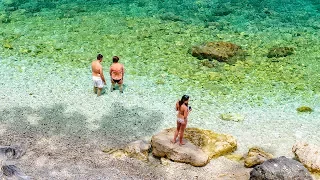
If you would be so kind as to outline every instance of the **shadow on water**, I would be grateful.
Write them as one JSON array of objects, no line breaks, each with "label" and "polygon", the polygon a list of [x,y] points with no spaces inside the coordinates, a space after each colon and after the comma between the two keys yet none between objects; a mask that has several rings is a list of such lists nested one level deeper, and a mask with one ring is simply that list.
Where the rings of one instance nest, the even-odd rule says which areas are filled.
[{"label": "shadow on water", "polygon": [[98,131],[103,135],[111,137],[109,140],[112,143],[122,144],[130,142],[144,137],[153,135],[157,131],[160,124],[164,118],[162,113],[155,110],[150,110],[140,107],[136,106],[128,108],[125,107],[121,104],[117,103],[113,103],[111,113],[107,114],[102,117],[101,122],[100,128]]}]

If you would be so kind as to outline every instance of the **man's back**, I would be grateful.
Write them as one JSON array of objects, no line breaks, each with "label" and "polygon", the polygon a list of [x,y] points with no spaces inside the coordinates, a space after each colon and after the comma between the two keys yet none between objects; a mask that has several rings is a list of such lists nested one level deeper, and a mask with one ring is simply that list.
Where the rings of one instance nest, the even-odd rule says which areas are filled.
[{"label": "man's back", "polygon": [[94,60],[96,61],[93,61],[91,65],[92,67],[92,76],[96,76],[99,77],[101,76],[102,66],[98,60]]}]

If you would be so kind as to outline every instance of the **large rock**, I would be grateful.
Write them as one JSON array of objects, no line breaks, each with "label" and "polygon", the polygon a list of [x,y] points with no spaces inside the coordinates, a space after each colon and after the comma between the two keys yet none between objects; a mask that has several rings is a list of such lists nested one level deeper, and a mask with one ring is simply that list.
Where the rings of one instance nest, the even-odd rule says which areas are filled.
[{"label": "large rock", "polygon": [[309,144],[302,142],[298,142],[293,146],[292,151],[295,155],[295,156],[304,166],[308,168],[309,171],[314,172],[320,173],[320,147],[319,147],[315,145]]},{"label": "large rock", "polygon": [[307,169],[299,162],[298,161],[281,156],[281,157],[273,159],[268,160],[263,163],[262,164],[255,167],[250,173],[250,180],[311,180],[313,179]]},{"label": "large rock", "polygon": [[185,145],[179,147],[178,143],[174,144],[173,145],[170,141],[173,137],[175,131],[175,127],[170,129],[166,129],[158,134],[153,136],[151,142],[153,155],[159,157],[165,157],[174,161],[180,162],[189,163],[194,166],[203,166],[207,164],[211,158],[219,157],[234,151],[237,146],[236,141],[231,135],[218,134],[208,130],[202,130],[195,128],[187,128],[185,131],[184,136],[187,141]]},{"label": "large rock", "polygon": [[224,42],[218,41],[220,42],[208,42],[204,44],[199,46],[195,46],[191,48],[191,52],[192,56],[196,57],[199,59],[211,59],[209,60],[215,59],[221,62],[226,62],[230,61],[231,58],[237,55],[244,55],[243,51],[242,51],[240,46],[234,44],[229,42]]},{"label": "large rock", "polygon": [[165,157],[174,161],[179,162],[188,163],[194,166],[202,166],[206,165],[209,161],[209,156],[205,153],[198,147],[189,142],[186,142],[186,144],[182,146],[179,146],[178,143],[173,144],[169,141],[173,138],[174,129],[166,129],[158,134],[153,136],[151,141],[152,149],[152,154],[157,157]]},{"label": "large rock", "polygon": [[265,161],[273,158],[273,155],[268,153],[264,151],[261,148],[255,147],[251,148],[250,148],[247,155],[244,160],[244,163],[245,167],[252,167],[261,164]]}]

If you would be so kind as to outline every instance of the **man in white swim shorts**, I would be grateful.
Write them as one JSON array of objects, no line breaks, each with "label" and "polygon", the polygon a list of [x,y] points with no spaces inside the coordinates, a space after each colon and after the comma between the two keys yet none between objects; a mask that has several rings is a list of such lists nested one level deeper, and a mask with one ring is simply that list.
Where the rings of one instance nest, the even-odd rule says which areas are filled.
[{"label": "man in white swim shorts", "polygon": [[106,83],[103,73],[103,69],[101,63],[103,59],[103,55],[99,54],[98,53],[97,59],[93,61],[91,65],[92,67],[92,76],[94,87],[93,89],[97,96],[100,96],[103,88]]}]

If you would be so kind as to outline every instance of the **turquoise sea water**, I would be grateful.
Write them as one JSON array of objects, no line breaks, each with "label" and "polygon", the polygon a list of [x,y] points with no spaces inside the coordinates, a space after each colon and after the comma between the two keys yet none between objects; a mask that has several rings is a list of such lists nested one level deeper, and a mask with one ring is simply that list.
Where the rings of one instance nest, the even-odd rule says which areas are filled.
[{"label": "turquoise sea water", "polygon": [[[146,76],[153,81],[160,91],[170,86],[174,92],[187,92],[191,89],[216,98],[218,103],[229,103],[242,101],[253,106],[260,106],[265,105],[274,106],[294,102],[298,102],[302,105],[317,107],[320,88],[319,62],[320,56],[319,48],[320,26],[320,5],[318,1],[254,1],[219,0],[213,1],[200,0],[194,1],[55,1],[38,1],[2,0],[0,7],[0,56],[5,59],[14,57],[17,61],[8,61],[7,64],[19,72],[23,72],[25,68],[36,63],[42,66],[48,66],[48,72],[53,71],[64,76],[59,68],[49,65],[53,63],[78,68],[87,67],[98,52],[104,54],[107,59],[114,55],[119,55],[126,66],[127,72],[132,75]],[[243,48],[247,52],[245,57],[233,65],[214,61],[214,67],[203,66],[203,61],[191,56],[189,48],[209,41],[223,41],[235,43]],[[293,54],[286,57],[272,58],[267,57],[268,50],[273,47],[289,47],[294,49]],[[208,104],[213,102],[208,100]]]},{"label": "turquoise sea water", "polygon": [[[241,92],[244,88],[251,95],[255,94],[257,98],[252,100],[258,103],[266,96],[272,97],[277,90],[286,95],[299,96],[303,94],[317,94],[320,89],[318,82],[319,76],[318,53],[320,21],[319,2],[313,1],[208,1],[78,1],[25,1],[3,0],[0,7],[1,37],[2,44],[1,49],[2,57],[33,57],[35,61],[45,58],[48,62],[52,61],[79,67],[86,66],[91,59],[98,53],[117,55],[122,56],[131,74],[145,75],[149,73],[159,85],[167,83],[160,76],[164,74],[178,76],[181,80],[179,85],[180,89],[186,89],[190,86],[197,88],[208,90],[211,95],[223,95],[238,94],[242,99]],[[246,49],[247,57],[235,65],[220,63],[214,68],[208,68],[203,66],[200,61],[190,55],[189,51],[190,47],[209,41],[225,41],[234,43]],[[267,50],[273,47],[289,47],[294,49],[294,55],[277,59],[266,58]]]},{"label": "turquoise sea water", "polygon": [[[44,67],[48,66],[46,73],[54,72],[64,76],[68,76],[51,63],[78,68],[88,67],[98,52],[104,54],[107,62],[112,55],[119,55],[129,75],[147,77],[154,82],[154,87],[163,93],[170,87],[170,91],[183,93],[195,91],[214,98],[216,103],[229,103],[240,102],[254,106],[274,106],[295,102],[299,104],[296,108],[300,106],[311,106],[316,109],[319,100],[320,84],[319,62],[320,56],[319,48],[320,26],[320,5],[318,1],[238,1],[234,0],[230,1],[221,0],[211,1],[200,0],[195,1],[40,1],[2,0],[0,8],[0,55],[3,59],[10,58],[17,59],[13,61],[6,60],[6,64],[20,72],[24,72],[29,65],[38,64]],[[191,56],[189,48],[210,41],[223,41],[235,43],[243,48],[247,56],[234,64],[221,63],[213,61],[214,67],[203,66],[203,61]],[[267,58],[268,50],[274,47],[289,47],[294,49],[293,54],[286,57],[274,58]],[[207,97],[206,104],[212,104],[212,100]],[[110,65],[105,62],[104,67]]]}]

